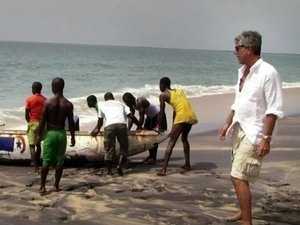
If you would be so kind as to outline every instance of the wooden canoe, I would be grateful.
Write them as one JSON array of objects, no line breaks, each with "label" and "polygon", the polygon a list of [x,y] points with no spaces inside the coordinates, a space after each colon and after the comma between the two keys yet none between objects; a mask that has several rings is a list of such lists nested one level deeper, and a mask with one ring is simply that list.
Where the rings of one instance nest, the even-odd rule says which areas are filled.
[{"label": "wooden canoe", "polygon": [[[66,161],[95,162],[104,160],[104,141],[103,132],[96,137],[89,136],[89,132],[80,131],[75,134],[76,141],[76,145],[74,147],[70,147],[70,137],[68,134],[68,143],[66,153]],[[21,161],[30,160],[30,152],[28,143],[27,138],[26,131],[6,130],[0,130],[0,163],[3,162],[8,163],[6,162]],[[167,134],[163,133],[158,134],[157,132],[153,131],[148,131],[144,130],[138,132],[130,131],[128,136],[129,138],[129,145],[128,156],[130,156],[138,154],[148,150],[156,144],[163,142],[167,138]],[[119,146],[116,140],[116,150],[117,156],[119,153]]]}]

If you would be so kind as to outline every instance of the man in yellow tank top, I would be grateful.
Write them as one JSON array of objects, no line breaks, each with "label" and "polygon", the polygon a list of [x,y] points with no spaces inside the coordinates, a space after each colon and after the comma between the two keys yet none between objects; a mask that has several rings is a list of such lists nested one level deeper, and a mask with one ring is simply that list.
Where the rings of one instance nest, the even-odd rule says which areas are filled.
[{"label": "man in yellow tank top", "polygon": [[173,124],[172,129],[169,135],[170,139],[166,149],[163,168],[156,174],[160,176],[165,176],[168,164],[174,147],[180,135],[182,140],[185,159],[185,164],[181,168],[185,170],[191,170],[190,159],[190,146],[188,140],[188,135],[192,127],[192,125],[198,122],[197,118],[189,102],[184,93],[182,89],[170,89],[171,82],[168,77],[164,77],[160,79],[160,87],[161,93],[159,97],[160,101],[160,113],[159,120],[165,112],[165,102],[171,105],[173,109]]}]

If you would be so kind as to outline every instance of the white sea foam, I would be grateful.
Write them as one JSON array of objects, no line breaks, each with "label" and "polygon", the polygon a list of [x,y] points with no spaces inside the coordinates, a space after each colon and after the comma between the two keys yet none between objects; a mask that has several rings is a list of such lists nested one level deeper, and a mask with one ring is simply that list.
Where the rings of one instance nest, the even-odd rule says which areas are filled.
[{"label": "white sea foam", "polygon": [[283,89],[284,88],[299,88],[300,86],[300,82],[296,82],[292,83],[282,82]]},{"label": "white sea foam", "polygon": [[[207,95],[217,95],[234,92],[234,86],[218,85],[206,87],[207,86],[193,85],[172,85],[172,88],[183,88],[188,98],[199,97]],[[0,124],[5,123],[7,128],[12,129],[26,129],[26,122],[24,116],[24,106],[20,107],[16,107],[11,109],[0,109]],[[97,116],[95,110],[88,108],[86,102],[86,96],[75,98],[70,99],[74,105],[74,111],[79,115],[81,124],[91,130],[95,124],[97,120]],[[122,101],[122,95],[126,92],[131,92],[135,96],[143,96],[147,97],[150,101],[158,104],[159,102],[158,97],[160,93],[159,89],[157,85],[145,85],[144,87],[138,88],[126,88],[116,92],[113,92],[116,100]],[[291,88],[300,87],[300,83],[283,83],[283,88]],[[104,91],[99,93],[94,93],[98,100],[99,101],[103,101]]]},{"label": "white sea foam", "polygon": [[[216,95],[229,93],[233,93],[235,90],[235,86],[233,85],[215,85],[211,86],[191,85],[180,85],[174,84],[176,85],[172,85],[172,88],[180,88],[184,90],[187,97],[191,98],[195,97],[199,97],[209,95]],[[135,96],[144,96],[151,99],[155,99],[159,97],[160,91],[158,85],[151,85],[147,84],[143,87],[139,88],[126,88],[122,89],[119,91],[113,92],[114,95],[117,100],[122,100],[122,96],[125,92],[129,92],[133,94]],[[282,86],[284,87],[282,88],[293,88],[300,87],[300,82],[290,83],[283,82]],[[101,102],[103,99],[104,93],[102,92],[100,93],[95,93],[95,95]],[[82,98],[75,98],[77,99],[73,99],[73,101],[82,100]],[[86,98],[85,96],[84,99]]]}]

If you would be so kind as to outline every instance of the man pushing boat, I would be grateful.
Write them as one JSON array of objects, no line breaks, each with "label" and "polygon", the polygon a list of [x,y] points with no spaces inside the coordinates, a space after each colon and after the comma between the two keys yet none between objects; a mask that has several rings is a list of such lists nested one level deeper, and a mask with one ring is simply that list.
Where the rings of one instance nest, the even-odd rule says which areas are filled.
[{"label": "man pushing boat", "polygon": [[117,168],[117,172],[121,177],[123,174],[122,167],[123,159],[127,158],[128,152],[128,147],[129,143],[128,139],[127,122],[127,118],[132,116],[129,108],[124,104],[120,102],[115,100],[113,94],[110,92],[106,92],[104,96],[105,102],[102,102],[99,106],[98,120],[97,125],[91,133],[92,136],[97,136],[98,132],[99,133],[104,121],[105,121],[104,130],[104,138],[105,160],[107,167],[108,175],[112,175],[112,169],[111,165],[113,160],[116,153],[115,143],[117,138],[120,145],[120,153]]}]

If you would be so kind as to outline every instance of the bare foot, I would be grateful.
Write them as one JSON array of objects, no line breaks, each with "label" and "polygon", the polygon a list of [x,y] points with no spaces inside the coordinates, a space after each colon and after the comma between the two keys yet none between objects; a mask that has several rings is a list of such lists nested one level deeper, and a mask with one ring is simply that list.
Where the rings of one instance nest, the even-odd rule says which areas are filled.
[{"label": "bare foot", "polygon": [[48,193],[47,192],[45,188],[43,187],[42,187],[37,191],[40,195],[44,195]]},{"label": "bare foot", "polygon": [[109,176],[110,176],[114,175],[112,171],[108,171],[107,174]]},{"label": "bare foot", "polygon": [[35,173],[40,174],[40,172],[39,167],[35,167],[34,170]]},{"label": "bare foot", "polygon": [[156,159],[152,158],[154,157],[149,156],[147,157],[142,161],[145,163],[153,163],[153,165],[156,161]]},{"label": "bare foot", "polygon": [[121,168],[119,167],[117,167],[117,172],[119,176],[123,176],[123,172]]},{"label": "bare foot", "polygon": [[184,165],[179,168],[186,170],[187,171],[189,171],[193,168],[189,165],[185,165],[187,164]]},{"label": "bare foot", "polygon": [[156,174],[159,176],[166,176],[166,174],[165,170],[161,170]]},{"label": "bare foot", "polygon": [[239,210],[239,212],[232,216],[225,218],[225,221],[230,222],[234,222],[238,221],[242,219],[242,214]]},{"label": "bare foot", "polygon": [[51,192],[59,192],[63,190],[61,188],[53,187],[51,190]]}]

